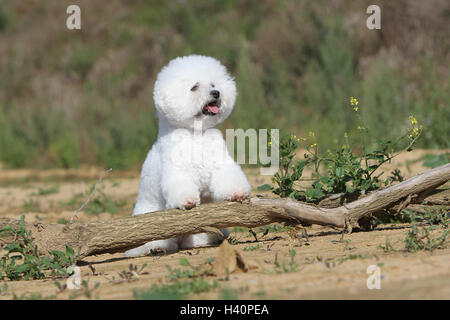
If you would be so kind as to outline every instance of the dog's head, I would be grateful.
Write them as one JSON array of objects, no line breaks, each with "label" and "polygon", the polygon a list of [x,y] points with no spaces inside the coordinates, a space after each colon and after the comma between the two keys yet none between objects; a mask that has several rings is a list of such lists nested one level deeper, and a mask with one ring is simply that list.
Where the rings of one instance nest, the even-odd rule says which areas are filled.
[{"label": "dog's head", "polygon": [[234,80],[228,73],[225,67],[216,59],[209,57],[197,55],[189,55],[191,56],[179,57],[169,62],[170,63],[159,72],[154,89],[154,97],[155,105],[160,115],[167,119],[172,126],[179,128],[193,128],[196,121],[201,121],[203,129],[211,128],[222,122],[229,116],[233,109],[236,97],[236,86]]}]

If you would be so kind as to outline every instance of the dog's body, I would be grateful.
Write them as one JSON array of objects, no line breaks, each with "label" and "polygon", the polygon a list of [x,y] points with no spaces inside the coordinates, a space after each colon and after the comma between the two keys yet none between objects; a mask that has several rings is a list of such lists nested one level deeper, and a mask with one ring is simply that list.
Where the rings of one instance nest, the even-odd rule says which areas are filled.
[{"label": "dog's body", "polygon": [[[160,210],[173,208],[188,209],[205,202],[232,201],[238,201],[250,195],[251,188],[242,170],[227,153],[226,145],[221,133],[215,126],[227,118],[233,109],[236,96],[236,88],[233,80],[222,65],[215,58],[193,55],[172,60],[159,74],[154,89],[154,98],[159,120],[159,131],[157,140],[148,154],[142,169],[138,196],[133,215],[142,214]],[[224,239],[214,234],[202,233],[181,238],[153,241],[135,249],[127,251],[124,255],[135,256],[149,253],[154,249],[161,249],[167,252],[174,252],[181,249],[214,245],[219,243]],[[228,231],[223,228],[222,233],[227,237]]]}]

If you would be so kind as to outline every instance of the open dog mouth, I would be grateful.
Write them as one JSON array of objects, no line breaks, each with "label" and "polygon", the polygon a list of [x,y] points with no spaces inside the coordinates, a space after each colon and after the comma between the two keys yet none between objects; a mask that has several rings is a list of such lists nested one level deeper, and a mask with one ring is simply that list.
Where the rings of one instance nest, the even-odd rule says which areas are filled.
[{"label": "open dog mouth", "polygon": [[220,100],[213,100],[204,105],[203,109],[202,107],[202,112],[204,115],[208,115],[213,116],[217,114],[218,114],[220,106]]}]

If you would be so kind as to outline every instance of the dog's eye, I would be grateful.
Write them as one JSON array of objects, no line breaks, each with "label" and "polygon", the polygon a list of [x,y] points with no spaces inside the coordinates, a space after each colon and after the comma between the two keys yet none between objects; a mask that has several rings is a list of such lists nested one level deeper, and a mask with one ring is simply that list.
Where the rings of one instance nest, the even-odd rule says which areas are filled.
[{"label": "dog's eye", "polygon": [[199,83],[197,83],[189,90],[194,91],[196,91],[199,87]]}]

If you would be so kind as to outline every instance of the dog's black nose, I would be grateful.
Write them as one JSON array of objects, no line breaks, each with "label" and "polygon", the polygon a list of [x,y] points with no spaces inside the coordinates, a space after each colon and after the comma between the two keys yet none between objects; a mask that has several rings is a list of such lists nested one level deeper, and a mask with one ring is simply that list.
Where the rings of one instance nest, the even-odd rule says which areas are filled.
[{"label": "dog's black nose", "polygon": [[212,90],[210,91],[210,95],[211,95],[216,99],[218,99],[220,96],[220,92],[217,90]]}]

